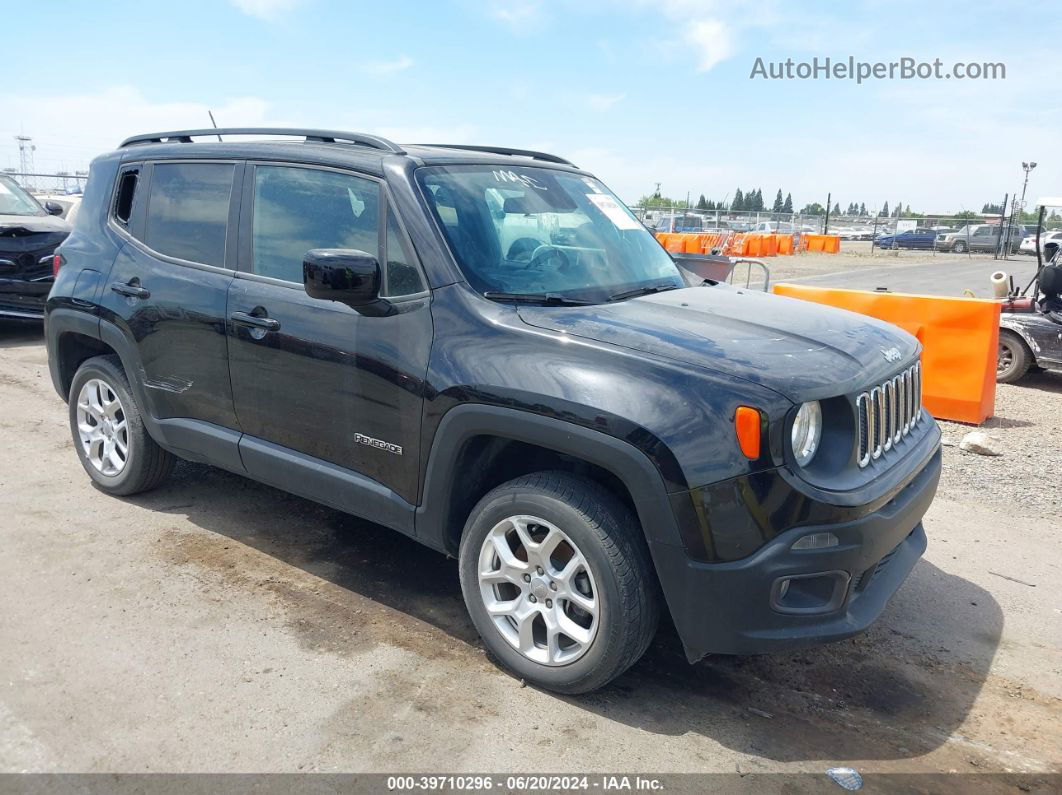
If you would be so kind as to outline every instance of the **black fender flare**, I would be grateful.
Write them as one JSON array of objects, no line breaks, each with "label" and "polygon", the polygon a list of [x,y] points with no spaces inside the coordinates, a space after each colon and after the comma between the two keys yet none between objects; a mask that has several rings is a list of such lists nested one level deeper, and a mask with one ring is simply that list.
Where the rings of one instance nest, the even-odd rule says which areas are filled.
[{"label": "black fender flare", "polygon": [[44,326],[49,372],[54,388],[64,402],[68,400],[62,377],[62,363],[60,359],[59,342],[63,334],[72,333],[100,341],[100,319],[97,315],[69,308],[55,307],[46,312]]},{"label": "black fender flare", "polygon": [[98,340],[113,350],[121,361],[140,409],[142,418],[149,433],[155,441],[165,446],[165,438],[143,386],[143,370],[139,366],[139,358],[133,341],[115,324],[96,315],[67,308],[55,308],[48,313],[46,319],[47,330],[46,334],[50,374],[56,390],[65,401],[68,397],[62,390],[61,364],[59,360],[58,343],[62,334],[72,332]]},{"label": "black fender flare", "polygon": [[663,477],[647,455],[630,443],[599,431],[554,418],[509,408],[479,404],[464,404],[450,409],[443,417],[434,436],[426,465],[421,503],[416,512],[415,525],[417,538],[432,547],[449,552],[447,540],[453,485],[462,474],[455,471],[465,443],[476,436],[492,436],[531,444],[575,457],[611,472],[625,485],[633,499],[641,525],[651,550],[656,544],[683,545]]}]

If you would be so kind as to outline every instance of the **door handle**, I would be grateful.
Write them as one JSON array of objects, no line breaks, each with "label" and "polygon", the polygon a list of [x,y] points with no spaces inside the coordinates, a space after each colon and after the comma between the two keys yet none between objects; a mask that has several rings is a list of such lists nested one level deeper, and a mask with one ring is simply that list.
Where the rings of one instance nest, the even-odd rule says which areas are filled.
[{"label": "door handle", "polygon": [[140,285],[138,279],[134,278],[128,283],[116,282],[111,285],[112,291],[121,295],[134,298],[146,299],[150,297],[150,291]]},{"label": "door handle", "polygon": [[281,326],[280,322],[274,318],[256,316],[248,313],[240,312],[235,312],[230,315],[230,319],[236,324],[259,329],[266,331],[278,331]]}]

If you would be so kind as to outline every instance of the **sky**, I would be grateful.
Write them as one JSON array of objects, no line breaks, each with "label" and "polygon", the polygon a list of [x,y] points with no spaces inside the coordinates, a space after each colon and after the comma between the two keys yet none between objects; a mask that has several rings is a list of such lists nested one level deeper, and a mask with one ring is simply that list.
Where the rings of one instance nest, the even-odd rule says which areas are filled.
[{"label": "sky", "polygon": [[[727,199],[738,189],[761,189],[768,205],[779,188],[799,207],[811,202],[865,203],[871,210],[899,201],[922,213],[976,210],[1022,188],[1022,161],[1036,161],[1027,198],[1062,194],[1062,62],[1057,53],[1062,26],[1057,0],[963,3],[850,0],[846,3],[716,0],[451,0],[368,2],[361,0],[184,0],[180,2],[51,0],[37,3],[5,1],[6,80],[0,80],[0,168],[19,167],[16,135],[32,136],[36,171],[77,170],[133,133],[209,126],[208,108],[221,126],[293,126],[374,132],[404,143],[471,143],[538,149],[560,154],[599,176],[630,204],[660,185],[664,196]],[[995,80],[769,80],[751,76],[757,62],[848,60],[941,62],[946,73],[955,62],[1004,63],[1007,77]]]}]

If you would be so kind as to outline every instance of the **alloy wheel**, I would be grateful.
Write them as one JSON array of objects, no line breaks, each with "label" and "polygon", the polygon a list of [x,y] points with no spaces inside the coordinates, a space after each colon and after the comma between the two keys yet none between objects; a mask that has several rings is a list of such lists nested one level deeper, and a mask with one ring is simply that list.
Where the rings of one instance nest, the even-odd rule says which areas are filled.
[{"label": "alloy wheel", "polygon": [[595,639],[600,621],[600,596],[591,570],[584,556],[568,535],[551,523],[533,516],[517,515],[506,518],[494,526],[483,541],[478,560],[478,579],[481,598],[489,616],[503,638],[527,659],[547,666],[559,666],[574,662],[587,652]]},{"label": "alloy wheel", "polygon": [[111,386],[101,379],[91,379],[84,384],[78,396],[76,420],[78,433],[84,456],[96,470],[107,477],[114,477],[122,472],[128,460],[129,438],[126,413],[118,396]]}]

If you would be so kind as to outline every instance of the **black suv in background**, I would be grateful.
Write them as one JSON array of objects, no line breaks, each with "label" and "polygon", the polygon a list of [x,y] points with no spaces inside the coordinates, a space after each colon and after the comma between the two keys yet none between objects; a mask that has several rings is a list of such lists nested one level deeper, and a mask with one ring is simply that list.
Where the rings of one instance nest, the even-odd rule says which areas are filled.
[{"label": "black suv in background", "polygon": [[89,476],[106,492],[122,496],[156,487],[179,457],[209,463],[388,526],[459,559],[461,587],[473,622],[496,658],[527,681],[565,693],[599,688],[636,661],[652,640],[661,608],[669,611],[691,662],[709,653],[757,653],[852,636],[875,620],[926,547],[921,519],[935,493],[940,469],[939,428],[920,407],[919,343],[895,327],[856,314],[689,278],[599,179],[554,155],[500,148],[397,144],[357,133],[236,129],[219,134],[257,134],[266,141],[195,141],[214,129],[135,136],[94,161],[76,228],[64,245],[45,320],[51,376],[68,406],[75,447]]},{"label": "black suv in background", "polygon": [[8,317],[39,320],[43,316],[46,299],[52,284],[55,248],[67,237],[71,226],[60,217],[64,208],[54,201],[42,205],[9,176],[0,175],[0,317]]}]

